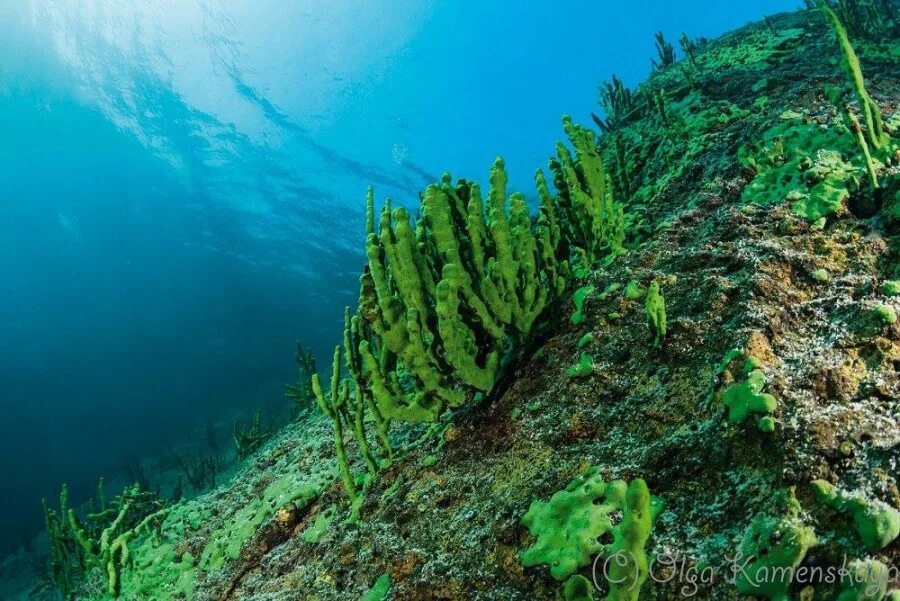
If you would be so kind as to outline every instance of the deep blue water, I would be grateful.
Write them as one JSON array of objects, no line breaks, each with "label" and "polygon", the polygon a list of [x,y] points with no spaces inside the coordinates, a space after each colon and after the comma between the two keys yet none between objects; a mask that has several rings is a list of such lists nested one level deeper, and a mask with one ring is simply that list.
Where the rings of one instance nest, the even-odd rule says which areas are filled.
[{"label": "deep blue water", "polygon": [[632,86],[647,74],[657,28],[674,41],[682,31],[710,37],[797,4],[796,0],[764,0],[738,4],[713,1],[571,2],[562,8],[546,2],[325,2],[280,0],[20,0],[0,3],[0,369],[0,540],[8,548],[41,525],[40,497],[55,495],[61,482],[70,482],[77,502],[100,476],[115,474],[129,460],[185,438],[202,423],[263,405],[279,406],[284,385],[294,377],[293,346],[297,338],[313,348],[323,365],[340,333],[343,305],[354,303],[362,262],[363,197],[367,184],[403,203],[414,204],[418,190],[445,170],[483,181],[494,155],[504,154],[513,186],[530,194],[533,170],[544,163],[560,133],[561,113],[589,124],[598,84],[615,72]]}]

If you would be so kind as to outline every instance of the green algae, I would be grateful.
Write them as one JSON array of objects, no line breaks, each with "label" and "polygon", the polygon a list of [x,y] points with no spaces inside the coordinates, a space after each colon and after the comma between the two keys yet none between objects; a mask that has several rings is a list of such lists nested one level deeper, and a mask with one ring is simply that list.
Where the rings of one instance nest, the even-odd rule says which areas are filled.
[{"label": "green algae", "polygon": [[890,281],[885,281],[882,285],[881,290],[884,295],[891,297],[900,296],[900,280],[894,280]]}]

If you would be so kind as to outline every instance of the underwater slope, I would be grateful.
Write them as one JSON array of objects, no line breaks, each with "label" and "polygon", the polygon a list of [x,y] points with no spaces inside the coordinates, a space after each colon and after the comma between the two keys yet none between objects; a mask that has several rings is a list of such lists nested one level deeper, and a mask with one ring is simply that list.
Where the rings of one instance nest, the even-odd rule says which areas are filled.
[{"label": "underwater slope", "polygon": [[[620,113],[599,142],[624,208],[628,251],[603,267],[572,273],[560,322],[506,377],[496,395],[443,414],[436,422],[395,427],[391,434],[396,456],[358,497],[359,520],[352,520],[333,445],[332,420],[316,411],[287,428],[255,454],[232,482],[207,495],[169,507],[160,525],[135,534],[117,587],[126,599],[404,599],[592,599],[585,577],[597,576],[599,599],[736,599],[749,594],[768,599],[883,599],[900,563],[900,426],[900,322],[900,178],[895,148],[900,135],[900,46],[895,42],[858,42],[866,88],[839,94],[849,86],[843,55],[832,29],[819,13],[809,11],[770,19],[693,49],[689,60],[657,70],[642,92],[653,101]],[[839,568],[845,558],[852,574],[875,574],[865,582],[787,579],[773,568]],[[81,587],[79,598],[105,597],[106,579],[98,575]],[[347,433],[345,452],[354,473],[366,472],[353,436]],[[590,559],[602,551],[624,563],[594,566]],[[668,555],[699,572],[665,570]],[[884,137],[876,136],[873,109],[884,117]]]}]

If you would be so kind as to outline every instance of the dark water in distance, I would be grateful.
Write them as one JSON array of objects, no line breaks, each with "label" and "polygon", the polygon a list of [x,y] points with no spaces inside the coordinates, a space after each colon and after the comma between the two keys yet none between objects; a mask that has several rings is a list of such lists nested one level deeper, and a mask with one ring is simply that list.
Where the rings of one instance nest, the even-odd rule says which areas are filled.
[{"label": "dark water in distance", "polygon": [[531,195],[533,169],[544,164],[560,134],[559,116],[566,112],[585,124],[595,106],[597,84],[615,72],[632,86],[647,74],[656,29],[675,41],[681,32],[712,37],[770,13],[795,8],[796,0],[769,0],[735,5],[712,1],[610,3],[579,1],[560,7],[541,2],[510,3],[321,3],[280,0],[186,0],[180,3],[91,0],[24,0],[0,4],[0,337],[0,540],[6,550],[42,526],[39,498],[56,496],[61,482],[70,482],[76,503],[90,493],[97,476],[116,474],[127,461],[179,441],[211,419],[228,419],[239,411],[280,404],[284,385],[294,378],[293,345],[298,338],[313,348],[322,367],[339,335],[344,305],[354,303],[362,262],[363,195],[368,184],[401,203],[414,204],[417,191],[447,169],[483,182],[494,155],[504,154],[513,187]]}]

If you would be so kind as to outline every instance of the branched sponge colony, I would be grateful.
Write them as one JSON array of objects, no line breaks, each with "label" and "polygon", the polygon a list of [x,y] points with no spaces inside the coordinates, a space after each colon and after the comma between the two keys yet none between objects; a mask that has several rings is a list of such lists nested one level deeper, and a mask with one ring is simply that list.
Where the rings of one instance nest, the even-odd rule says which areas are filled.
[{"label": "branched sponge colony", "polygon": [[751,523],[743,538],[733,566],[735,570],[735,585],[740,593],[778,601],[789,601],[791,597],[789,593],[794,571],[804,559],[808,550],[818,543],[814,531],[805,525],[794,515],[779,518],[766,515],[758,515]]},{"label": "branched sponge colony", "polygon": [[900,512],[883,501],[876,499],[869,499],[858,493],[851,493],[841,490],[824,480],[817,480],[812,483],[815,493],[820,501],[834,510],[847,515],[853,519],[859,536],[866,548],[870,551],[877,551],[884,548],[900,535]]},{"label": "branched sponge colony", "polygon": [[372,195],[368,200],[368,266],[362,278],[357,329],[358,347],[348,354],[352,373],[359,373],[363,389],[371,394],[382,417],[410,422],[434,421],[445,408],[460,406],[478,392],[490,392],[512,354],[518,351],[549,303],[563,292],[565,281],[559,274],[565,269],[557,255],[559,229],[541,224],[555,222],[555,208],[549,198],[541,211],[546,217],[533,229],[523,195],[506,196],[507,177],[502,160],[498,159],[491,170],[488,198],[482,199],[478,185],[461,179],[454,188],[446,175],[441,185],[428,186],[422,199],[421,218],[413,224],[406,209],[384,205],[376,234]]},{"label": "branched sponge colony", "polygon": [[[534,501],[521,521],[538,540],[520,555],[524,565],[528,567],[541,564],[548,565],[552,576],[559,581],[569,578],[580,568],[590,564],[594,556],[602,553],[611,557],[610,563],[615,564],[618,559],[633,562],[629,565],[621,565],[621,582],[612,586],[610,600],[636,599],[638,591],[646,576],[646,559],[644,548],[655,520],[662,508],[662,501],[651,497],[643,480],[634,480],[630,486],[620,480],[605,483],[597,467],[593,467],[571,482],[565,489],[554,494],[548,502]],[[602,544],[599,539],[608,534],[612,535],[613,543]],[[621,513],[622,521],[616,525],[613,517]]]},{"label": "branched sponge colony", "polygon": [[163,506],[155,494],[141,489],[137,484],[127,487],[108,504],[104,501],[102,479],[98,487],[98,511],[88,515],[86,521],[82,521],[67,503],[68,496],[67,487],[62,487],[59,514],[44,503],[45,516],[52,547],[52,578],[54,583],[64,595],[68,596],[77,583],[93,570],[101,572],[106,579],[107,591],[110,597],[118,597],[121,589],[122,569],[131,565],[131,557],[129,546],[132,540],[162,523],[170,509]]}]

